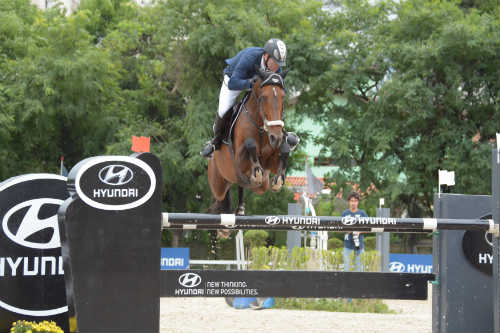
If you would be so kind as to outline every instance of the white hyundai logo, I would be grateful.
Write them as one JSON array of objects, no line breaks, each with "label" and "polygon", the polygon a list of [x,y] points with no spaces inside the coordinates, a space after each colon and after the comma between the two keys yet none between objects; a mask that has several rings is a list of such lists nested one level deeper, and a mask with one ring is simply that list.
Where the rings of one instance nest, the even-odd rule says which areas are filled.
[{"label": "white hyundai logo", "polygon": [[275,225],[280,223],[280,218],[276,216],[267,216],[265,219],[265,223],[269,225]]},{"label": "white hyundai logo", "polygon": [[198,286],[201,282],[201,278],[198,274],[192,273],[185,273],[180,276],[178,280],[179,284],[183,286],[188,288],[192,288]]},{"label": "white hyundai logo", "polygon": [[493,245],[492,240],[491,242],[488,236],[491,235],[489,232],[485,232],[485,240],[487,244],[491,247],[493,247]]},{"label": "white hyundai logo", "polygon": [[123,165],[109,165],[99,170],[99,179],[104,183],[110,185],[117,186],[126,184],[133,179],[133,173],[131,169]]},{"label": "white hyundai logo", "polygon": [[342,224],[347,225],[352,225],[356,223],[356,218],[352,216],[346,216],[342,217]]},{"label": "white hyundai logo", "polygon": [[[47,205],[55,205],[59,206],[64,202],[62,200],[47,198],[41,198],[23,202],[11,208],[5,215],[2,222],[2,227],[6,236],[19,245],[37,249],[52,249],[60,247],[60,242],[57,213],[54,215],[45,219],[39,219],[39,213],[42,206]],[[26,240],[32,235],[38,232],[49,228],[52,229],[52,237],[47,243],[40,243]],[[29,207],[22,219],[22,220],[16,232],[14,234],[9,227],[9,220],[12,215],[26,207]]]},{"label": "white hyundai logo", "polygon": [[392,272],[404,272],[405,270],[405,264],[401,263],[402,262],[392,261],[394,262],[390,262],[389,266],[389,270]]}]

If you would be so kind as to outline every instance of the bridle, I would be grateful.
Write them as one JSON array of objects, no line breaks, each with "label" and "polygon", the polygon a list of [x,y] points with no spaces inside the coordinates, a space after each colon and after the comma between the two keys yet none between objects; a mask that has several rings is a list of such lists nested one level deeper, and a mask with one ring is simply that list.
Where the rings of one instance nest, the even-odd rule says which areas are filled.
[{"label": "bridle", "polygon": [[[252,89],[251,93],[254,97],[257,102],[258,112],[262,121],[263,125],[259,126],[255,120],[253,120],[246,106],[244,106],[244,110],[247,116],[250,121],[259,131],[259,133],[268,132],[270,127],[275,126],[280,126],[284,127],[283,114],[284,116],[284,105],[282,104],[280,120],[273,120],[269,121],[264,113],[264,109],[262,103],[262,94],[257,95],[253,89]],[[266,76],[262,81],[259,86],[260,92],[264,86],[271,85],[273,86],[274,95],[277,99],[276,86],[284,89],[285,85],[282,76],[276,73],[272,72],[266,72]]]}]

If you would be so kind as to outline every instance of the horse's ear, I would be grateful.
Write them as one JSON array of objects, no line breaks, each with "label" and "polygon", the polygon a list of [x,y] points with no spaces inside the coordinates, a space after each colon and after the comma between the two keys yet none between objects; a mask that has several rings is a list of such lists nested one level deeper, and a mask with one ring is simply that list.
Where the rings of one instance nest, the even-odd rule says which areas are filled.
[{"label": "horse's ear", "polygon": [[286,69],[286,70],[282,72],[281,76],[283,79],[284,80],[290,70],[291,69]]}]

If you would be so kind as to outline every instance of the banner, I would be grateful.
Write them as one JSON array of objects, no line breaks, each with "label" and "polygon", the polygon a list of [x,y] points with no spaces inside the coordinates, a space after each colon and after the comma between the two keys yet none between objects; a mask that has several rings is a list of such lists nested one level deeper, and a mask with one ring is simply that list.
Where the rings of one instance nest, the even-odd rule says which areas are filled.
[{"label": "banner", "polygon": [[389,254],[389,269],[391,272],[406,273],[432,273],[432,254]]},{"label": "banner", "polygon": [[170,270],[189,269],[189,261],[190,255],[189,248],[161,248],[161,270]]}]

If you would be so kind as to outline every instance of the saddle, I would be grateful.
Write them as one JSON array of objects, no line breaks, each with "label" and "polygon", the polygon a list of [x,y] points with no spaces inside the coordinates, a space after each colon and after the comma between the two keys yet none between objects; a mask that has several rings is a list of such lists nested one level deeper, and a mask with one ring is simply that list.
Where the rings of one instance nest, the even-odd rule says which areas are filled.
[{"label": "saddle", "polygon": [[230,123],[230,127],[226,128],[226,132],[224,135],[223,143],[225,144],[232,145],[232,143],[234,135],[234,129],[236,122],[240,115],[243,109],[244,104],[246,103],[250,95],[250,92],[247,92],[242,99],[233,106],[229,112],[231,112]]}]

